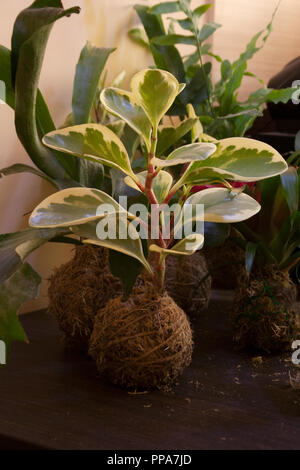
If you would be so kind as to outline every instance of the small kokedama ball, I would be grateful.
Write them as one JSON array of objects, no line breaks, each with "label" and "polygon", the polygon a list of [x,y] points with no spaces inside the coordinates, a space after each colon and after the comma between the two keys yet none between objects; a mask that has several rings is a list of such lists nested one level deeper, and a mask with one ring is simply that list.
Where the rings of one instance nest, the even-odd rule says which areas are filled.
[{"label": "small kokedama ball", "polygon": [[94,328],[91,336],[89,352],[96,362],[99,373],[113,383],[126,388],[141,389],[166,389],[172,384],[190,363],[193,349],[192,333],[189,321],[181,308],[171,299],[167,293],[161,294],[157,293],[152,289],[148,289],[143,286],[136,288],[131,296],[127,301],[123,302],[121,297],[110,300],[99,312],[95,319]]},{"label": "small kokedama ball", "polygon": [[196,252],[193,256],[169,256],[166,261],[166,279],[165,286],[168,293],[185,312],[190,315],[196,315],[207,307],[211,296],[211,285],[212,281],[208,271],[204,255],[200,252]]},{"label": "small kokedama ball", "polygon": [[246,348],[257,349],[268,353],[281,351],[291,346],[291,342],[296,339],[300,332],[295,304],[297,294],[295,286],[291,280],[288,273],[280,271],[274,267],[270,266],[262,270],[257,271],[251,275],[250,280],[245,276],[241,278],[234,302],[233,315],[234,340],[240,348]]},{"label": "small kokedama ball", "polygon": [[66,343],[73,347],[87,351],[88,343],[93,327],[95,315],[107,302],[111,298],[120,294],[121,290],[121,286],[118,280],[110,274],[108,262],[108,252],[104,248],[91,245],[76,246],[74,258],[70,261],[55,270],[49,281],[48,295],[49,297],[49,311],[57,320],[60,328],[64,334]]},{"label": "small kokedama ball", "polygon": [[245,252],[235,243],[228,238],[223,245],[215,247],[209,246],[205,246],[203,249],[207,265],[212,277],[212,283],[213,287],[221,289],[228,289],[235,290],[237,283],[242,271],[244,271],[245,261]]}]

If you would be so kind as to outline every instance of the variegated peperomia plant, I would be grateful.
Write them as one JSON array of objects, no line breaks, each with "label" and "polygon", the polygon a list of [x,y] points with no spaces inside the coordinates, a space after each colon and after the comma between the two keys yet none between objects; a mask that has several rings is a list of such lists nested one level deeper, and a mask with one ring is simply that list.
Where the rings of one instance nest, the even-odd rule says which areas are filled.
[{"label": "variegated peperomia plant", "polygon": [[[176,127],[164,127],[161,121],[184,88],[171,73],[157,69],[141,71],[132,79],[132,92],[107,87],[101,94],[101,103],[109,115],[117,117],[117,125],[109,127],[98,123],[92,114],[93,101],[97,94],[99,77],[106,59],[111,50],[100,50],[89,45],[83,50],[77,69],[74,87],[72,127],[56,130],[46,105],[38,89],[38,80],[47,38],[54,21],[78,9],[64,10],[60,0],[38,0],[19,15],[14,28],[12,51],[0,48],[0,78],[5,80],[7,88],[7,103],[15,109],[16,127],[20,139],[37,168],[19,165],[6,169],[1,174],[30,171],[46,178],[62,191],[55,193],[36,208],[30,219],[31,228],[20,232],[0,235],[0,338],[6,342],[8,350],[14,340],[26,341],[26,336],[18,320],[17,311],[25,301],[38,295],[40,277],[25,261],[29,254],[46,242],[89,243],[110,247],[110,264],[113,273],[121,278],[127,296],[143,266],[148,271],[159,289],[163,287],[165,257],[174,254],[189,255],[202,246],[204,239],[202,230],[180,240],[177,219],[171,217],[170,234],[164,235],[166,210],[156,220],[150,208],[159,209],[163,204],[167,208],[175,201],[183,208],[204,204],[204,214],[200,218],[208,222],[230,223],[243,221],[257,213],[261,207],[256,201],[242,192],[232,190],[231,181],[256,181],[283,173],[288,165],[271,146],[253,140],[237,138],[216,141],[205,136],[192,107],[188,106],[188,117]],[[142,238],[140,228],[146,224],[136,213],[123,207],[117,196],[127,195],[135,202],[141,202],[147,209],[146,227],[151,222],[157,229],[158,237]],[[112,219],[132,236],[107,239],[100,238],[96,227],[108,225]],[[192,188],[196,185],[213,183],[224,183],[225,188],[211,188],[193,195]],[[126,126],[128,139],[120,138],[112,129],[118,129]],[[136,159],[133,150],[139,137],[143,151]],[[191,144],[179,147],[180,139],[189,133]],[[112,179],[110,189],[104,189],[103,174]],[[191,222],[197,223],[197,212],[192,210]],[[154,264],[148,255],[149,249],[153,254]],[[38,67],[31,66],[33,58]]]},{"label": "variegated peperomia plant", "polygon": [[[170,72],[157,69],[146,69],[133,76],[130,92],[112,88],[104,89],[101,95],[101,102],[108,111],[123,120],[139,134],[147,151],[146,171],[135,173],[123,143],[111,130],[100,124],[93,123],[69,127],[48,133],[43,139],[45,146],[70,156],[102,164],[122,173],[125,184],[142,194],[147,202],[147,216],[146,220],[130,209],[126,209],[114,199],[103,191],[91,188],[72,188],[63,190],[49,197],[34,210],[30,218],[30,226],[38,230],[68,230],[81,238],[83,242],[104,246],[136,260],[147,269],[158,289],[163,289],[165,258],[169,255],[190,255],[203,246],[204,238],[203,233],[191,233],[187,236],[178,237],[179,225],[182,220],[178,213],[170,217],[170,226],[165,237],[166,215],[174,199],[182,209],[192,207],[191,218],[194,223],[201,217],[195,209],[197,205],[204,207],[204,222],[232,223],[243,221],[256,214],[260,209],[258,202],[242,192],[232,188],[230,181],[258,181],[284,172],[287,168],[286,162],[273,148],[261,142],[243,138],[231,138],[213,142],[203,142],[197,119],[189,119],[195,142],[176,149],[168,155],[157,156],[161,120],[184,88]],[[225,184],[226,188],[210,188],[195,194],[190,193],[195,184],[206,184],[217,182]],[[99,221],[102,227],[112,227],[116,220],[119,230],[115,230],[111,238],[109,230],[101,237],[98,228]],[[155,253],[152,267],[147,260],[147,250]],[[143,225],[146,225],[146,236],[140,237]],[[120,225],[124,231],[120,237]],[[157,237],[153,237],[153,230],[157,232]],[[147,244],[143,243],[142,238],[147,239]]]}]

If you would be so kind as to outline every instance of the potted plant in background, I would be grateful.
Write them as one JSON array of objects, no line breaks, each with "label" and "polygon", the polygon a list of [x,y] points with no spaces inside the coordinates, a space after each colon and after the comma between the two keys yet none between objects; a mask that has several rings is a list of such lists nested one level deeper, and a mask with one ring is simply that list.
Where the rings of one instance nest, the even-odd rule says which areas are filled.
[{"label": "potted plant in background", "polygon": [[299,170],[291,166],[287,171],[279,177],[272,178],[256,185],[256,198],[260,200],[262,208],[259,214],[250,221],[237,224],[232,231],[240,236],[231,238],[246,251],[246,268],[242,271],[238,282],[233,312],[234,339],[239,346],[256,348],[268,352],[279,351],[290,345],[292,339],[296,339],[299,332],[299,321],[295,303],[297,298],[297,290],[288,273],[300,264],[300,185]]}]

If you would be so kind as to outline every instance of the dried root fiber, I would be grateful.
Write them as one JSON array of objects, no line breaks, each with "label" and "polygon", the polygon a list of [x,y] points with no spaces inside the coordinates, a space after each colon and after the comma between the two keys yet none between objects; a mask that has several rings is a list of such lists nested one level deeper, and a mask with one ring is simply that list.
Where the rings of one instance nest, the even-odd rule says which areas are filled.
[{"label": "dried root fiber", "polygon": [[89,352],[96,362],[99,373],[113,383],[126,388],[141,389],[165,389],[171,386],[177,378],[190,363],[193,349],[192,334],[190,324],[183,310],[165,293],[161,295],[144,286],[136,288],[131,296],[127,301],[123,302],[121,297],[110,300],[106,306],[100,310],[96,317],[93,332],[91,336]]},{"label": "dried root fiber", "polygon": [[48,291],[49,299],[49,311],[57,320],[60,328],[64,334],[65,338],[67,344],[78,349],[87,351],[88,343],[93,327],[95,315],[107,302],[111,298],[120,294],[121,288],[119,281],[110,274],[108,263],[108,256],[107,251],[103,248],[90,245],[76,246],[74,258],[72,260],[58,268],[50,278]]},{"label": "dried root fiber", "polygon": [[211,295],[211,276],[209,275],[205,259],[202,253],[198,252],[191,256],[168,256],[166,263],[166,282],[165,286],[168,293],[183,310],[188,314],[192,316],[196,315],[202,310],[207,308]]},{"label": "dried root fiber", "polygon": [[273,267],[269,267],[264,270],[257,271],[248,279],[244,278],[240,283],[234,303],[233,314],[234,340],[240,348],[246,348],[257,349],[268,353],[275,352],[279,352],[290,346],[292,339],[296,337],[299,332],[299,327],[297,327],[297,314],[295,308],[296,294],[296,290],[295,286],[290,279],[288,273],[282,272]]}]

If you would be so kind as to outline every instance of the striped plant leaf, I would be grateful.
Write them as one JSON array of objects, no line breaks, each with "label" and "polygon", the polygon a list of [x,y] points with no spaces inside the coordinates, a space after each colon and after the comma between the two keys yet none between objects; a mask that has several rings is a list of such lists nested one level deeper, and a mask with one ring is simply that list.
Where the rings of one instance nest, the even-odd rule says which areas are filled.
[{"label": "striped plant leaf", "polygon": [[[163,202],[167,196],[172,185],[173,181],[172,175],[162,170],[158,174],[153,181],[153,191],[159,204]],[[124,182],[130,187],[139,191],[140,190],[136,183],[129,177],[125,177]],[[147,170],[137,174],[136,175],[142,185],[145,185],[147,174]]]},{"label": "striped plant leaf", "polygon": [[197,234],[192,234],[181,240],[170,249],[161,248],[157,245],[152,244],[149,248],[150,251],[159,253],[166,256],[169,255],[191,255],[202,248],[204,244],[204,235],[195,233]]},{"label": "striped plant leaf", "polygon": [[209,143],[194,143],[179,148],[174,151],[164,160],[155,157],[152,161],[155,166],[162,167],[175,166],[175,165],[206,160],[215,152],[217,148],[215,144]]},{"label": "striped plant leaf", "polygon": [[86,124],[69,127],[48,133],[43,139],[43,143],[50,148],[98,163],[101,163],[110,167],[115,168],[130,176],[135,180],[135,176],[131,168],[130,161],[125,147],[119,138],[108,128],[100,124]]},{"label": "striped plant leaf", "polygon": [[82,188],[70,188],[55,193],[47,198],[35,208],[30,217],[29,224],[33,227],[40,228],[69,227],[86,223],[90,221],[98,220],[105,216],[108,212],[123,212],[127,213],[112,197],[102,191],[96,189]]}]

